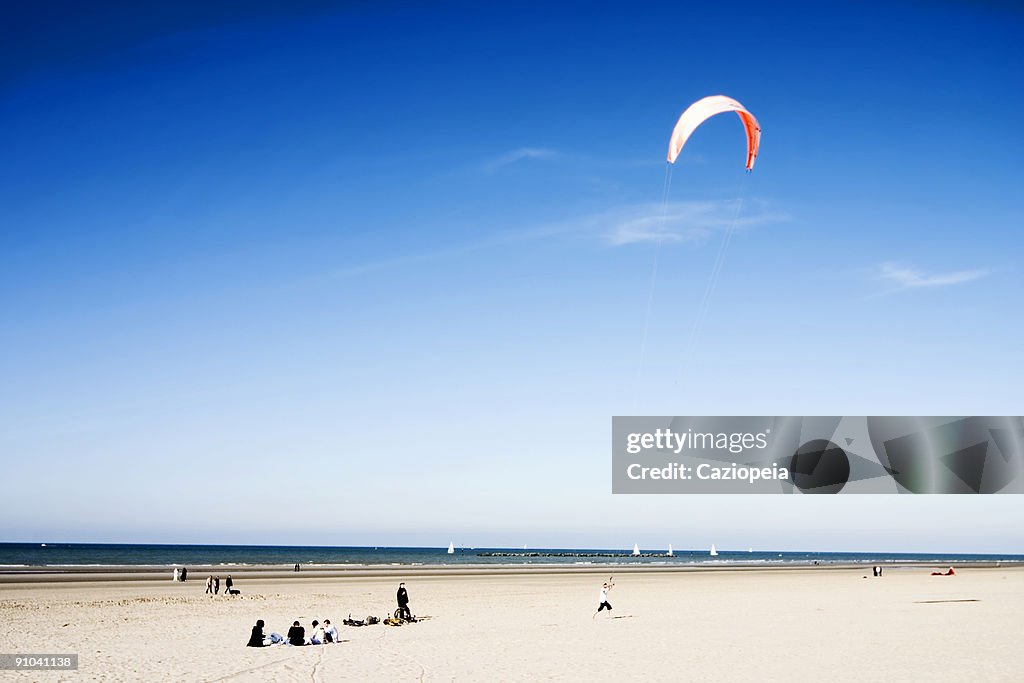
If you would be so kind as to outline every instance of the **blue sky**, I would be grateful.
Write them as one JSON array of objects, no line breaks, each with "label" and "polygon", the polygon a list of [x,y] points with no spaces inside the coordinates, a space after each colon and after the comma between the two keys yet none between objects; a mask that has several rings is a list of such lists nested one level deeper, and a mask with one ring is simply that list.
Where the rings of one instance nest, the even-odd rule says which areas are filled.
[{"label": "blue sky", "polygon": [[[1021,133],[1013,114],[1021,109],[1024,13],[997,3],[665,4],[330,3],[225,3],[152,5],[54,3],[5,9],[0,50],[0,377],[0,451],[5,471],[1,540],[423,544],[640,545],[1024,551],[1024,505],[1016,498],[615,497],[610,494],[609,417],[616,414],[1021,414]],[[664,206],[665,150],[675,119],[690,102],[717,92],[736,97],[759,117],[764,133],[756,169],[746,176],[741,125],[731,114],[707,121],[683,150]],[[701,303],[726,228],[736,226],[701,323]],[[882,530],[864,527],[865,510],[890,520]],[[657,240],[659,271],[646,317]]]}]

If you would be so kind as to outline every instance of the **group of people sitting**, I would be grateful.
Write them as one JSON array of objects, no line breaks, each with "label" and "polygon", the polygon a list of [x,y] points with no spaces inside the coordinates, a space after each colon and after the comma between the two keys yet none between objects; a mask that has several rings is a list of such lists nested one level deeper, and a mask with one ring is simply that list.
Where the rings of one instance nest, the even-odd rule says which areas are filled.
[{"label": "group of people sitting", "polygon": [[[294,621],[285,638],[275,632],[264,635],[265,622],[261,619],[254,625],[247,647],[260,647],[283,644],[296,646],[317,645],[340,642],[337,628],[326,618],[322,624],[316,620],[312,620],[310,633],[307,637],[305,628],[298,621]],[[398,607],[394,619],[386,619],[385,623],[393,622],[399,624],[416,620],[409,607],[409,596],[404,583],[399,584],[396,596]],[[380,620],[375,617],[368,617],[364,620],[352,620],[350,615],[343,623],[353,626],[361,626],[379,623]],[[230,577],[228,577],[228,584],[230,588]]]},{"label": "group of people sitting", "polygon": [[339,642],[339,634],[337,628],[326,618],[322,624],[317,620],[312,621],[309,637],[306,633],[306,629],[298,621],[294,621],[285,638],[275,632],[265,636],[264,632],[265,622],[261,619],[255,623],[247,647],[261,647],[275,645],[290,645],[294,646],[317,645]]}]

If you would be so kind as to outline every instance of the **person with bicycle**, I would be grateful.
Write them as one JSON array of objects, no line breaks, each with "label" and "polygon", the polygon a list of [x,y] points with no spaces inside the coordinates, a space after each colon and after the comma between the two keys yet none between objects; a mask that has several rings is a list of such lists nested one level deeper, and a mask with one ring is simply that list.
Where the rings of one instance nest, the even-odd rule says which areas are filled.
[{"label": "person with bicycle", "polygon": [[411,612],[408,606],[409,602],[409,598],[403,581],[399,586],[397,593],[397,598],[398,608],[396,616],[408,621],[412,618]]}]

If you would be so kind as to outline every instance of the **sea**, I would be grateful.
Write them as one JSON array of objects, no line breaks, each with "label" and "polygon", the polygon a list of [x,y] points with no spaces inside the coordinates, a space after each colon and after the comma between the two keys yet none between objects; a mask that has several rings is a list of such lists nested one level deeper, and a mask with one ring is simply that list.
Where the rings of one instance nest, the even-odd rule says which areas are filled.
[{"label": "sea", "polygon": [[53,571],[123,566],[291,566],[297,563],[306,568],[344,566],[360,567],[391,566],[591,565],[631,566],[642,565],[683,566],[781,566],[857,564],[893,564],[1024,563],[1024,555],[997,554],[767,551],[763,550],[718,550],[714,557],[708,549],[675,550],[669,557],[666,549],[641,549],[638,556],[632,554],[632,549],[498,548],[456,547],[454,553],[448,553],[448,548],[216,545],[85,544],[78,543],[0,543],[0,573],[9,573],[31,568],[46,567]]}]

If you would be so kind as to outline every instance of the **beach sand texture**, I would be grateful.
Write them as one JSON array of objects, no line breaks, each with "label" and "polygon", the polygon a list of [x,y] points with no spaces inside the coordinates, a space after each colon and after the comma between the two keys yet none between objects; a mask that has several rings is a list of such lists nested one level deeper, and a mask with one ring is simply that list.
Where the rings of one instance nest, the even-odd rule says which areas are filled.
[{"label": "beach sand texture", "polygon": [[[0,651],[11,653],[79,653],[79,672],[3,672],[3,680],[134,681],[541,680],[857,680],[1021,680],[1023,669],[1024,568],[963,569],[954,577],[930,577],[931,566],[888,570],[882,579],[871,578],[871,568],[633,573],[618,575],[610,599],[615,611],[593,616],[603,575],[550,573],[469,575],[417,576],[415,571],[399,571],[391,578],[235,579],[244,595],[228,598],[204,595],[205,574],[186,584],[134,581],[0,584]],[[312,620],[328,618],[338,626],[344,642],[328,646],[244,648],[254,621],[264,618],[267,630],[284,634],[295,619],[308,628]],[[342,618],[389,615],[399,579],[407,582],[414,614],[431,619],[399,627],[344,627]]]}]

